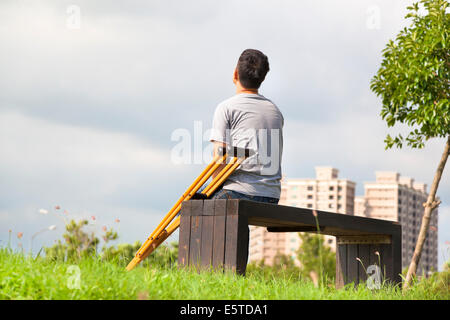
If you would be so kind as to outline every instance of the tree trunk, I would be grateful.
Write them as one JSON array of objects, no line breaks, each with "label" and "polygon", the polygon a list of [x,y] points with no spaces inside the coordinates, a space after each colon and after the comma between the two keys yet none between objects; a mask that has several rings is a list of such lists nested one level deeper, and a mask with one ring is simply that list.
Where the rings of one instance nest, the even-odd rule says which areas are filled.
[{"label": "tree trunk", "polygon": [[450,152],[450,135],[447,140],[443,154],[435,174],[433,182],[431,186],[430,192],[427,199],[427,202],[423,204],[425,208],[420,230],[415,249],[407,274],[403,287],[405,289],[409,287],[412,278],[416,273],[418,265],[420,261],[422,250],[426,239],[427,233],[429,226],[431,215],[434,209],[439,206],[440,202],[435,200],[436,192],[446,163]]}]

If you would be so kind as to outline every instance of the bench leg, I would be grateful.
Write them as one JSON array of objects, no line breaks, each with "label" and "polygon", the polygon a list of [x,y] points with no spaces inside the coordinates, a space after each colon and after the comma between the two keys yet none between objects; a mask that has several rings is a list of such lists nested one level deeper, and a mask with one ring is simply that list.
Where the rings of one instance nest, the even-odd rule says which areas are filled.
[{"label": "bench leg", "polygon": [[180,223],[179,244],[178,263],[179,267],[185,267],[189,266],[198,270],[212,268],[215,270],[220,270],[227,269],[242,275],[245,275],[248,257],[249,243],[249,230],[247,217],[238,214],[238,201],[216,200],[193,200],[183,204]]},{"label": "bench leg", "polygon": [[379,288],[384,281],[396,284],[401,282],[401,242],[401,237],[392,236],[389,242],[383,241],[375,241],[371,244],[366,237],[361,237],[359,243],[357,238],[354,237],[350,242],[347,237],[337,237],[336,254],[336,288],[341,288],[345,285],[350,283],[367,285],[371,289]]},{"label": "bench leg", "polygon": [[225,264],[225,268],[233,271],[241,275],[245,275],[248,257],[249,237],[249,232],[248,221],[246,217],[238,215],[228,215],[226,222]]}]

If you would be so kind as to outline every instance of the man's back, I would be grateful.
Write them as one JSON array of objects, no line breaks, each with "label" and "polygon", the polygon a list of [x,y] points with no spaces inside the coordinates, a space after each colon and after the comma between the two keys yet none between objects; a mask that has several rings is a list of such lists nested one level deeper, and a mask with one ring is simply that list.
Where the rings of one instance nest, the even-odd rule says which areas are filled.
[{"label": "man's back", "polygon": [[283,143],[282,130],[284,122],[281,112],[273,102],[258,93],[240,93],[219,104],[214,114],[211,140],[226,143],[233,146],[255,150],[255,154],[246,160],[226,181],[223,188],[249,195],[276,198],[280,198],[281,162]]}]

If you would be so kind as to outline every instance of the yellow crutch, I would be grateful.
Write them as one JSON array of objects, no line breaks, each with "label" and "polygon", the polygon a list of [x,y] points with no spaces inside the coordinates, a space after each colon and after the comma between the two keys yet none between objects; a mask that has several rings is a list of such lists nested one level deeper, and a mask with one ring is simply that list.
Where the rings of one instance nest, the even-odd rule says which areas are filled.
[{"label": "yellow crutch", "polygon": [[244,149],[235,147],[228,147],[225,154],[223,149],[204,170],[200,175],[191,185],[180,198],[137,252],[135,256],[125,269],[131,270],[151,253],[175,231],[179,227],[180,221],[179,217],[172,221],[181,209],[181,203],[192,198],[195,194],[212,175],[221,164],[225,163],[228,156],[232,153],[232,158],[212,180],[211,182],[201,193],[207,199],[236,169],[252,152],[248,149]]}]

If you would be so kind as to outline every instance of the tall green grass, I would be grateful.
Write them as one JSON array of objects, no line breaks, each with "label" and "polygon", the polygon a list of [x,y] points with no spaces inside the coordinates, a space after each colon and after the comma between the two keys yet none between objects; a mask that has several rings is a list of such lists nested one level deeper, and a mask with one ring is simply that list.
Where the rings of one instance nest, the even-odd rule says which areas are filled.
[{"label": "tall green grass", "polygon": [[[191,271],[180,270],[175,267],[164,268],[160,267],[138,267],[130,272],[126,272],[122,264],[93,257],[84,258],[77,263],[59,262],[52,262],[42,258],[35,258],[0,247],[0,299],[183,299],[231,299],[380,299],[449,299],[449,274],[440,274],[431,279],[424,280],[415,284],[408,292],[403,292],[399,289],[385,285],[380,290],[370,290],[362,285],[355,288],[351,285],[339,290],[329,286],[315,287],[312,282],[287,274],[268,274],[257,267],[250,267],[245,277],[226,272],[203,272],[199,274]],[[74,267],[80,271],[79,288],[73,288]]]}]

